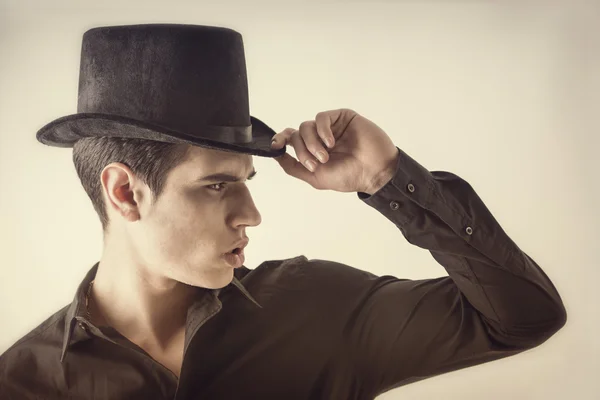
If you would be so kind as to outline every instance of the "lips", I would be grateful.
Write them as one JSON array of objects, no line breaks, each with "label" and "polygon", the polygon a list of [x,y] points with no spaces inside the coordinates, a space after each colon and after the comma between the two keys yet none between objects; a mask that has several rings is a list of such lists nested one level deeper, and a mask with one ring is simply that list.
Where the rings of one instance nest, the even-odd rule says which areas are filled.
[{"label": "lips", "polygon": [[243,253],[244,248],[248,245],[249,241],[249,239],[247,238],[245,238],[235,244],[233,246],[227,253],[230,253],[236,251],[236,253]]}]

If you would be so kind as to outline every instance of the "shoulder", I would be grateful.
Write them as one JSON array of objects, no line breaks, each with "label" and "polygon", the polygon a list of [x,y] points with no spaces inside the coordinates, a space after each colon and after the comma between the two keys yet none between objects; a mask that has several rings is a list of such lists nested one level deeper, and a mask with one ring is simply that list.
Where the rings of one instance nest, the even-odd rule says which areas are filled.
[{"label": "shoulder", "polygon": [[0,381],[8,377],[6,375],[23,365],[32,366],[31,362],[36,360],[42,352],[47,355],[56,353],[56,359],[59,360],[63,337],[66,314],[70,304],[65,306],[48,317],[37,326],[25,334],[0,355]]},{"label": "shoulder", "polygon": [[303,255],[286,259],[265,261],[253,270],[245,269],[240,280],[246,285],[259,289],[260,288],[264,290],[268,287],[289,289],[295,294],[302,292],[309,292],[316,300],[323,296],[331,297],[332,292],[341,299],[347,296],[355,297],[361,293],[366,293],[384,278],[367,271],[336,261],[320,259],[309,259]]},{"label": "shoulder", "polygon": [[315,283],[313,279],[331,278],[335,279],[366,280],[377,279],[379,277],[370,272],[336,261],[321,259],[308,259],[304,254],[296,257],[282,260],[273,260],[265,261],[252,271],[260,272],[284,274],[295,274],[298,276],[303,276]]}]

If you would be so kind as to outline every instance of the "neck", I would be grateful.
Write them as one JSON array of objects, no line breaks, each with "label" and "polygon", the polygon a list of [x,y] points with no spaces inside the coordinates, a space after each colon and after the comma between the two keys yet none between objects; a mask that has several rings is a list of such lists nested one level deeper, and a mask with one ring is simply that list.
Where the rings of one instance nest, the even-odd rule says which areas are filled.
[{"label": "neck", "polygon": [[90,311],[95,324],[99,326],[110,326],[143,349],[156,349],[160,351],[166,349],[176,340],[180,338],[185,330],[187,311],[198,289],[154,273],[146,266],[136,261],[127,248],[107,245],[104,250],[90,294]]}]

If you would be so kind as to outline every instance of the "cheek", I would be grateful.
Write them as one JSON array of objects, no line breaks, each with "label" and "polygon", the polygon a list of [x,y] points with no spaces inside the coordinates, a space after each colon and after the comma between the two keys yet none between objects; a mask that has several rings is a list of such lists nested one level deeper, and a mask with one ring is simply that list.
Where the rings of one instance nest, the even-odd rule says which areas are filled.
[{"label": "cheek", "polygon": [[202,218],[206,211],[202,206],[202,202],[198,201],[198,196],[194,197],[192,193],[183,193],[179,195],[173,195],[163,198],[157,203],[152,211],[151,215],[153,222],[157,227],[161,227],[173,229],[184,226],[191,220]]},{"label": "cheek", "polygon": [[154,245],[169,253],[177,251],[188,254],[197,250],[201,251],[215,244],[221,227],[217,222],[219,213],[209,200],[201,201],[198,196],[187,195],[163,200],[169,200],[155,205],[158,207],[151,213],[148,230],[152,232]]}]

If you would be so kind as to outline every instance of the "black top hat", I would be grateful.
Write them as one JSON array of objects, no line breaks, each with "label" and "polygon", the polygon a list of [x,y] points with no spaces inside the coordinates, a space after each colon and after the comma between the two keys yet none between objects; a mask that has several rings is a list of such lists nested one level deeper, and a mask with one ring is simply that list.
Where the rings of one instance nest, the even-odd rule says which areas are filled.
[{"label": "black top hat", "polygon": [[41,143],[58,147],[71,147],[79,138],[95,136],[126,137],[187,144],[266,157],[275,157],[284,154],[286,149],[271,150],[271,139],[276,133],[263,122],[249,114],[248,84],[242,36],[236,31],[222,27],[174,24],[145,24],[94,28],[83,33],[77,113],[56,119],[38,131],[36,137]]}]

